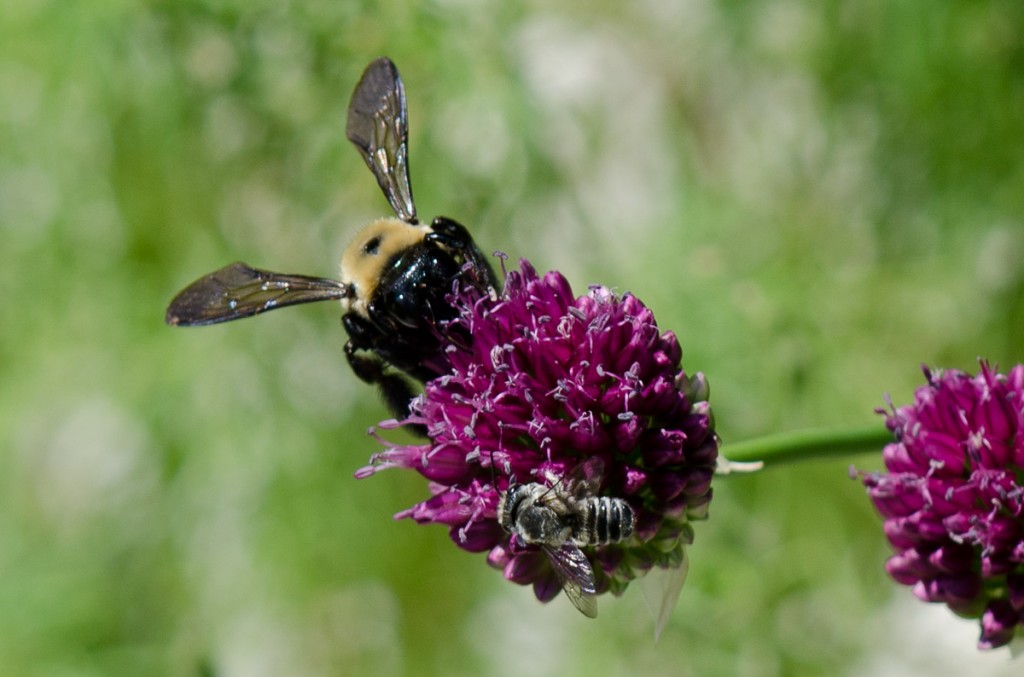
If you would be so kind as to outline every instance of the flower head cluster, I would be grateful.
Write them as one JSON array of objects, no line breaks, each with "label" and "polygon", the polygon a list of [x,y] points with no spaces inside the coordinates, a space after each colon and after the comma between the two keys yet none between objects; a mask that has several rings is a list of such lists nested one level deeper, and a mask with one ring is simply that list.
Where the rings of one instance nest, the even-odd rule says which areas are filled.
[{"label": "flower head cluster", "polygon": [[569,474],[586,459],[600,456],[599,494],[626,499],[635,514],[635,530],[629,540],[583,549],[593,568],[597,592],[621,593],[632,579],[653,567],[679,567],[693,535],[690,520],[706,518],[718,450],[705,379],[700,373],[688,377],[681,369],[681,348],[674,334],[659,331],[651,311],[630,293],[620,296],[599,285],[577,299],[564,277],[554,271],[540,277],[525,259],[520,269],[507,272],[503,293],[482,297],[466,289],[453,297],[460,314],[447,327],[451,372],[427,383],[406,421],[383,423],[381,428],[412,425],[427,429],[428,443],[400,445],[390,444],[356,475],[363,478],[384,467],[411,467],[429,480],[431,497],[396,516],[446,525],[456,545],[468,551],[488,553],[488,561],[513,582],[533,585],[537,598],[545,602],[559,593],[559,580],[544,553],[507,533],[498,522],[497,503],[511,483],[552,482]]},{"label": "flower head cluster", "polygon": [[961,371],[925,372],[929,384],[917,390],[914,404],[891,411],[886,422],[898,440],[884,448],[884,460],[888,473],[862,476],[871,498],[885,520],[884,531],[896,553],[887,562],[886,569],[898,583],[913,586],[914,594],[925,601],[945,603],[960,615],[981,619],[980,649],[1007,645],[1024,626],[1024,365],[1019,365],[1003,376],[982,363],[980,374],[973,377]]}]

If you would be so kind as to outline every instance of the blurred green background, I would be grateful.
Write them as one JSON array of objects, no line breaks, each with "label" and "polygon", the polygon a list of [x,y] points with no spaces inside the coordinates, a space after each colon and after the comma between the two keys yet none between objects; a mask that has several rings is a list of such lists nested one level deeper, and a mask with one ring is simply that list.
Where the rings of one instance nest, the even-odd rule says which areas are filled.
[{"label": "blurred green background", "polygon": [[685,367],[708,374],[720,433],[727,442],[801,427],[871,423],[887,391],[899,405],[921,384],[920,362],[974,370],[979,355],[1005,366],[1024,360],[1024,4],[1017,2],[670,2],[507,2],[472,0],[391,3],[260,0],[22,0],[0,4],[0,282],[8,300],[0,306],[0,672],[5,675],[146,675],[531,674],[832,675],[1019,674],[1005,652],[975,655],[976,625],[919,602],[885,577],[881,524],[847,467],[878,468],[874,455],[718,479],[710,521],[697,525],[690,578],[659,645],[638,591],[602,600],[602,618],[587,621],[562,599],[543,607],[476,557],[453,547],[444,531],[390,518],[427,494],[422,478],[395,471],[357,482],[352,475],[378,447],[364,430],[387,415],[372,391],[347,372],[336,304],[297,307],[245,322],[194,330],[166,328],[162,314],[171,295],[198,276],[234,260],[283,271],[333,276],[342,247],[360,226],[389,210],[372,177],[343,135],[347,100],[364,65],[387,53],[403,72],[410,108],[412,178],[421,215],[446,214],[469,224],[481,244],[565,272],[581,294],[592,281],[637,293],[683,341]]}]

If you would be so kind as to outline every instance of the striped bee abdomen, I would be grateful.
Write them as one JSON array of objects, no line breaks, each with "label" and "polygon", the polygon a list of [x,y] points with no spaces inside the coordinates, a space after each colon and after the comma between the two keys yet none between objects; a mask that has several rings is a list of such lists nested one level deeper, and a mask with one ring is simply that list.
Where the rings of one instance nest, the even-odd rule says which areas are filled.
[{"label": "striped bee abdomen", "polygon": [[591,497],[577,500],[575,508],[580,518],[580,523],[574,531],[572,540],[579,546],[600,546],[619,542],[629,537],[633,532],[635,520],[634,511],[624,499],[609,497]]}]

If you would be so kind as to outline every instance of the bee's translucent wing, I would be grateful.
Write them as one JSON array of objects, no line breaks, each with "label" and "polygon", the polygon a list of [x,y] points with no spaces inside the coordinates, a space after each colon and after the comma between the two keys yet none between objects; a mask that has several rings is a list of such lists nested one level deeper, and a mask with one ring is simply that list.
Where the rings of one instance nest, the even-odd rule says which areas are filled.
[{"label": "bee's translucent wing", "polygon": [[682,558],[678,566],[665,568],[654,566],[639,582],[646,603],[655,621],[655,641],[658,640],[676,606],[679,596],[688,572],[689,562],[686,549],[682,549]]},{"label": "bee's translucent wing", "polygon": [[277,308],[303,303],[343,298],[346,294],[345,286],[338,281],[300,275],[281,274],[253,268],[241,262],[236,262],[202,277],[177,294],[168,307],[165,319],[167,324],[187,326],[207,325],[239,319]]},{"label": "bee's translucent wing", "polygon": [[576,546],[571,543],[566,543],[557,549],[549,546],[542,546],[552,564],[566,596],[578,610],[586,616],[592,618],[596,618],[598,613],[597,602],[595,595],[596,587],[593,570],[589,561],[584,553]]},{"label": "bee's translucent wing", "polygon": [[387,57],[381,57],[370,64],[365,70],[353,93],[349,106],[346,132],[349,140],[356,145],[395,212],[402,220],[412,224],[416,223],[416,213],[410,184],[407,154],[407,114],[404,87],[396,67]]},{"label": "bee's translucent wing", "polygon": [[604,472],[604,464],[602,459],[597,456],[591,456],[573,470],[571,482],[575,483],[571,485],[577,490],[577,495],[595,496],[599,491]]},{"label": "bee's translucent wing", "polygon": [[605,467],[603,461],[599,456],[593,456],[574,466],[552,484],[549,491],[554,492],[562,491],[576,498],[597,496]]}]

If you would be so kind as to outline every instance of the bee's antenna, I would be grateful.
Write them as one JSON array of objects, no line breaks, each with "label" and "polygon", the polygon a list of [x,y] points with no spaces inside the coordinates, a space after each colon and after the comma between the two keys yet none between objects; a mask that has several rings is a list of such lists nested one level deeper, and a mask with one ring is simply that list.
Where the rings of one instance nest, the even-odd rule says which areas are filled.
[{"label": "bee's antenna", "polygon": [[489,451],[490,465],[491,484],[494,489],[497,490],[497,486],[495,473],[494,468],[494,453],[493,449]]},{"label": "bee's antenna", "polygon": [[[503,465],[504,474],[508,476],[510,485],[516,484],[516,479],[512,472],[512,467],[507,455],[505,454]],[[495,449],[491,449],[489,453],[492,485],[497,489],[497,484],[495,472]],[[497,449],[503,449],[503,442],[504,426],[502,422],[498,422],[499,434]]]}]

